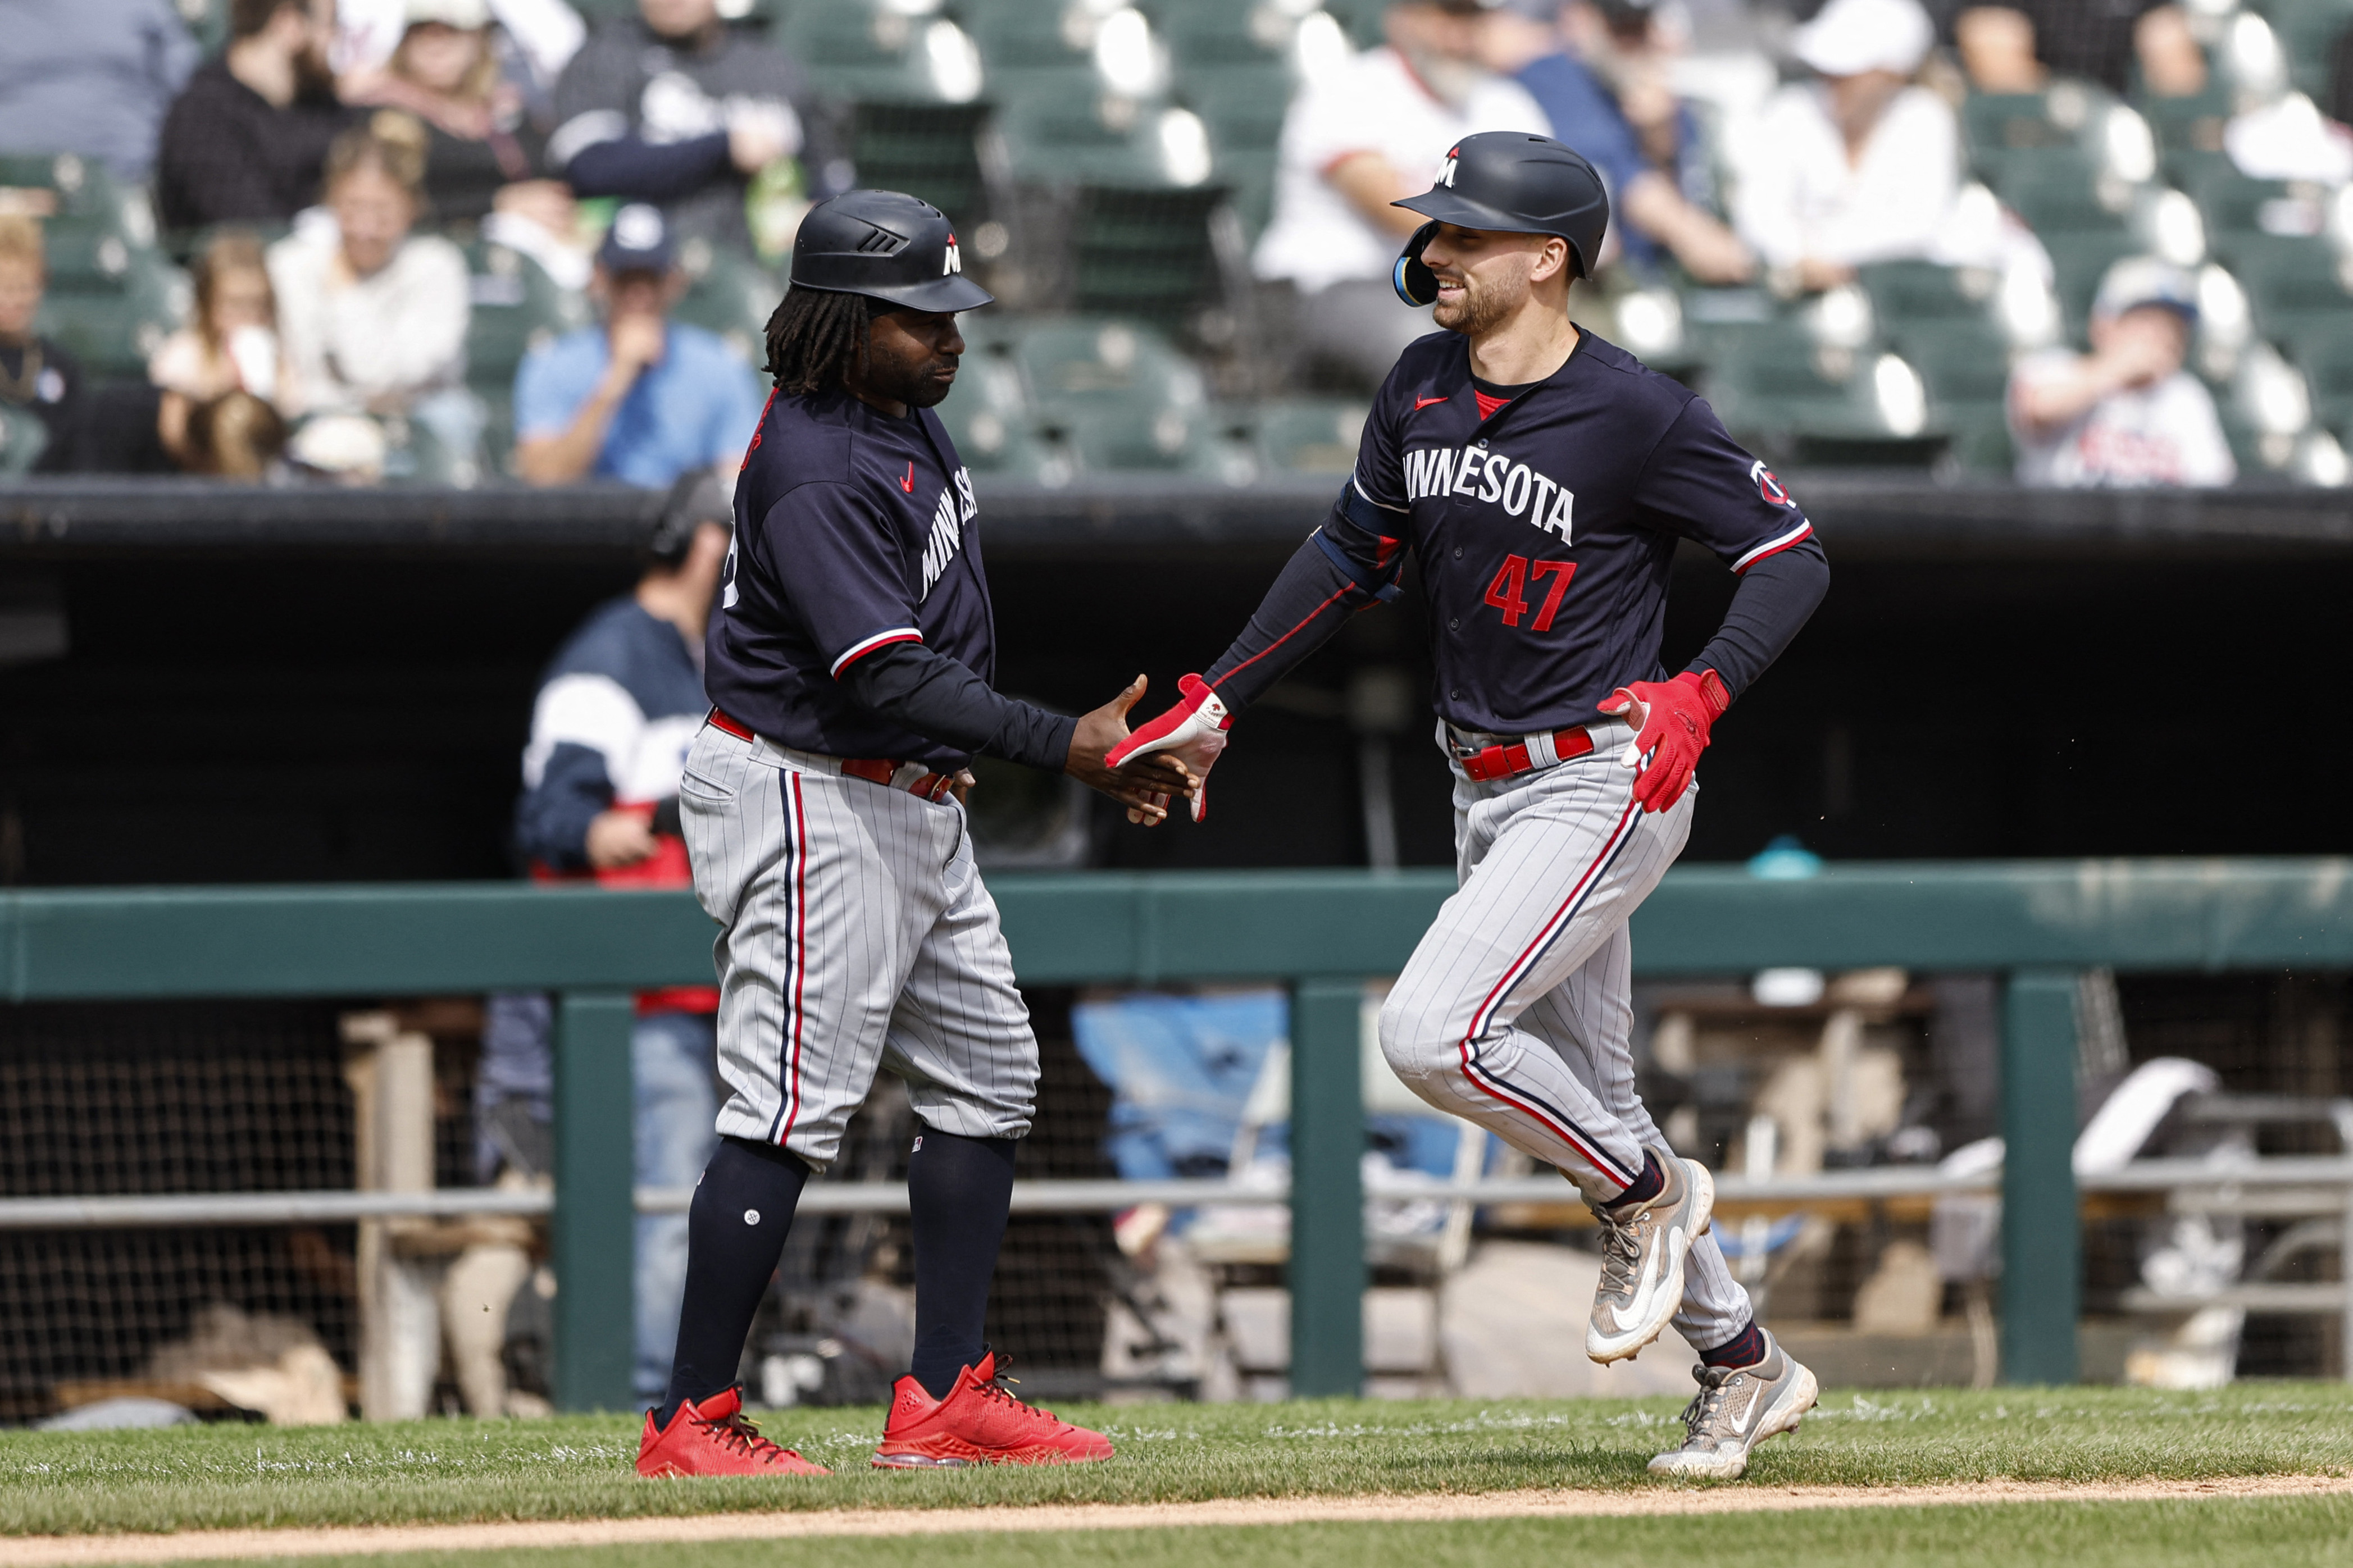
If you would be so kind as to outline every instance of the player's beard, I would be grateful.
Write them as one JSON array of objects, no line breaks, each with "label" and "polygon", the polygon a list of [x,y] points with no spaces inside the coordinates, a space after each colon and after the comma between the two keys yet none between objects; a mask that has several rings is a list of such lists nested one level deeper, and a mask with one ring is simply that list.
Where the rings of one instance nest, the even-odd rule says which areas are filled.
[{"label": "player's beard", "polygon": [[1433,320],[1438,326],[1473,338],[1480,337],[1514,311],[1525,298],[1529,287],[1525,266],[1504,270],[1483,280],[1461,273],[1451,280],[1459,281],[1463,294],[1460,302],[1450,302],[1442,296],[1433,310]]}]

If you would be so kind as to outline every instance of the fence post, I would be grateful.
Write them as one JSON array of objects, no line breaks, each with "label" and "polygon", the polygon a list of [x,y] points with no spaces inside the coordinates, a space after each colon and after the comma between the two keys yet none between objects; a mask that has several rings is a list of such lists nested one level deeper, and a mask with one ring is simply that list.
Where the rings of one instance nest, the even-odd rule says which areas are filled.
[{"label": "fence post", "polygon": [[1319,977],[1299,981],[1293,991],[1290,1120],[1292,1173],[1290,1389],[1294,1397],[1357,1395],[1363,1378],[1363,1300],[1366,1279],[1360,1161],[1365,1146],[1360,1068],[1362,984],[1358,979]]},{"label": "fence post", "polygon": [[632,1033],[635,1020],[634,998],[626,993],[563,993],[556,1006],[554,1065],[555,1204],[552,1226],[553,1260],[559,1285],[554,1306],[555,1404],[565,1410],[624,1410],[633,1401],[634,1319],[634,1198]]},{"label": "fence post", "polygon": [[2021,970],[2009,976],[2003,1017],[2000,1098],[2005,1152],[2002,1184],[2001,1372],[2004,1382],[2015,1384],[2065,1384],[2078,1380],[2077,1326],[2081,1299],[2082,1255],[2080,1212],[2071,1158],[2076,1130],[2076,975],[2068,970]]}]

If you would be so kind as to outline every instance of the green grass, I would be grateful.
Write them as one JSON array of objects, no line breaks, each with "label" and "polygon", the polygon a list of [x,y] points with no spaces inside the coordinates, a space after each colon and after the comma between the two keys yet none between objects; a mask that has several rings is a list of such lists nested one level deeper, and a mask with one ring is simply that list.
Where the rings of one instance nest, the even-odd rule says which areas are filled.
[{"label": "green grass", "polygon": [[[1101,1466],[935,1473],[875,1472],[865,1464],[881,1417],[876,1409],[786,1412],[770,1430],[841,1473],[824,1479],[640,1482],[631,1472],[637,1422],[630,1417],[575,1417],[532,1423],[432,1422],[306,1429],[216,1426],[146,1432],[0,1435],[0,1534],[679,1514],[749,1509],[944,1506],[1650,1485],[1646,1459],[1681,1436],[1674,1400],[1653,1401],[1303,1403],[1264,1405],[1069,1406],[1063,1414],[1110,1432],[1121,1452]],[[1760,1449],[1750,1479],[1767,1485],[1936,1483],[2005,1478],[2081,1481],[2128,1478],[2190,1479],[2353,1469],[2353,1387],[2302,1384],[2242,1385],[2208,1395],[2087,1388],[1828,1395],[1799,1433]],[[1583,1526],[1615,1532],[1626,1521]]]},{"label": "green grass", "polygon": [[[1741,1568],[1910,1568],[1916,1564],[2066,1563],[2069,1568],[2141,1568],[2177,1563],[2283,1568],[2344,1563],[2353,1552],[2353,1502],[2333,1497],[2140,1503],[2047,1503],[1810,1511],[1751,1516],[1313,1525],[950,1536],[888,1540],[819,1540],[700,1544],[690,1549],[696,1568],[867,1568],[917,1560],[938,1568],[1177,1568],[1207,1561],[1226,1568],[1451,1568],[1599,1561],[1612,1563],[1736,1563]],[[568,1568],[676,1568],[681,1547],[648,1546],[301,1560],[310,1568],[552,1568],[560,1560]]]}]

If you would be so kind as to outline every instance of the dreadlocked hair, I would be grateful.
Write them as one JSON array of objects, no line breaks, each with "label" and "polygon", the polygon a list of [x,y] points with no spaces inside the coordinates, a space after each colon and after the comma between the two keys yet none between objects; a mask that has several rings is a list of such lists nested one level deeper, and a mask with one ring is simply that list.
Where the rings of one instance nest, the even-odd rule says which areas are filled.
[{"label": "dreadlocked hair", "polygon": [[804,396],[834,385],[851,366],[864,368],[872,311],[870,300],[862,295],[810,289],[797,285],[789,287],[766,325],[767,370],[782,393]]}]

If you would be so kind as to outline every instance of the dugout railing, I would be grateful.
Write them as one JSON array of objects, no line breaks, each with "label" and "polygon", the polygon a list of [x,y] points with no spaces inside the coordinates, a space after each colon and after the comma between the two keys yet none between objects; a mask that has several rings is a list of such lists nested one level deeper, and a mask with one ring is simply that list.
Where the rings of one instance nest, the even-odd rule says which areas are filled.
[{"label": "dugout railing", "polygon": [[[631,1143],[630,1034],[636,990],[709,980],[711,925],[687,895],[497,884],[23,891],[0,895],[0,999],[10,1003],[279,997],[384,999],[529,988],[556,993],[554,1191],[193,1194],[0,1199],[0,1225],[15,1228],[321,1221],[426,1215],[548,1213],[555,1273],[555,1395],[565,1408],[626,1408],[629,1402],[632,1214],[675,1205],[677,1194],[634,1190],[627,1151]],[[1720,1179],[1725,1196],[1766,1199],[1880,1198],[1998,1184],[2001,1196],[2000,1363],[2006,1382],[2073,1382],[2083,1265],[2078,1181],[2073,1171],[2077,974],[2094,966],[2135,973],[2353,969],[2353,864],[2331,858],[1856,865],[1787,882],[1711,867],[1673,870],[1633,918],[1637,973],[1653,977],[1739,974],[1772,967],[1996,972],[2003,975],[2000,1110],[2008,1155],[1998,1175],[1961,1184],[1929,1170],[1888,1168],[1760,1183]],[[1365,980],[1396,973],[1453,883],[1444,872],[1004,875],[993,880],[1020,979],[1033,986],[1280,980],[1292,989],[1292,1185],[1245,1194],[1222,1183],[1033,1182],[1016,1185],[1017,1208],[1068,1212],[1122,1208],[1139,1202],[1279,1201],[1291,1205],[1291,1387],[1300,1395],[1355,1393],[1363,1376],[1361,1300],[1367,1282],[1359,1157],[1365,1142],[1358,1039]],[[2229,1178],[2233,1184],[2318,1192],[2353,1231],[2353,1159],[2271,1159]],[[2082,1185],[2109,1190],[2192,1191],[2217,1184],[2212,1167],[2149,1161]],[[2270,1287],[2269,1310],[2353,1311],[2353,1287]],[[1560,1194],[1556,1180],[1487,1181],[1430,1194],[1499,1202]],[[815,1184],[803,1204],[809,1212],[902,1202],[883,1193]]]}]

